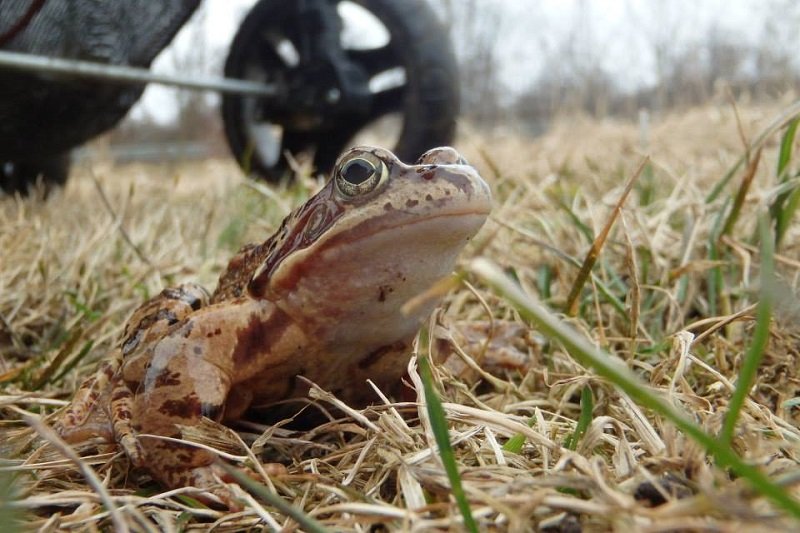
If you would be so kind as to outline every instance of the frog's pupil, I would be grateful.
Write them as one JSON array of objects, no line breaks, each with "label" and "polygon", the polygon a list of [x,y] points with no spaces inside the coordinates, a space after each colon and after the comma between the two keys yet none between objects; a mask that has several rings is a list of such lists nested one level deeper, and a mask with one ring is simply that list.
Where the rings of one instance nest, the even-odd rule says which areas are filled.
[{"label": "frog's pupil", "polygon": [[367,161],[359,159],[356,159],[346,164],[341,173],[343,178],[349,183],[355,185],[359,185],[371,177],[375,171],[374,167]]}]

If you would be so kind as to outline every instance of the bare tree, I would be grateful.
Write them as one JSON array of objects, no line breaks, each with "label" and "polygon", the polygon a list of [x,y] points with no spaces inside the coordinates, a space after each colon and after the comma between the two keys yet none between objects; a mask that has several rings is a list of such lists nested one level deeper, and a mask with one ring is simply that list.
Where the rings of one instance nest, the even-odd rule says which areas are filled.
[{"label": "bare tree", "polygon": [[444,14],[453,44],[459,57],[462,106],[462,113],[479,123],[491,125],[497,121],[500,115],[500,102],[503,92],[499,77],[499,70],[504,61],[499,52],[499,45],[505,23],[506,10],[502,8],[502,2],[490,0],[439,0],[435,3]]}]

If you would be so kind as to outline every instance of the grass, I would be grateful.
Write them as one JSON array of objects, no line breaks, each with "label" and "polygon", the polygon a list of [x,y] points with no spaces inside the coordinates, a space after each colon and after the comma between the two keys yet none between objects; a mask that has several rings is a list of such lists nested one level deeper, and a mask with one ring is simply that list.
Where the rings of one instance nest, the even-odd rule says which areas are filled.
[{"label": "grass", "polygon": [[463,518],[465,529],[471,533],[478,533],[478,528],[472,514],[469,502],[463,488],[455,457],[449,435],[447,422],[444,410],[434,385],[432,372],[429,360],[426,356],[422,356],[417,359],[423,384],[424,400],[431,426],[441,459],[449,480],[452,493]]},{"label": "grass", "polygon": [[20,529],[239,530],[258,527],[338,531],[472,529],[502,531],[560,531],[579,525],[585,530],[792,530],[798,528],[800,415],[800,233],[798,222],[797,105],[732,108],[722,104],[653,119],[646,151],[635,125],[570,117],[542,138],[464,133],[458,145],[491,183],[497,203],[491,220],[462,257],[463,274],[420,343],[419,373],[411,366],[408,397],[347,413],[308,431],[266,426],[255,421],[205,438],[202,442],[261,469],[260,483],[242,482],[243,512],[227,513],[198,504],[191,488],[165,492],[113,448],[79,447],[73,457],[50,437],[45,424],[110,349],[129,314],[142,300],[170,284],[194,280],[211,287],[235,248],[272,232],[289,208],[307,198],[317,184],[308,178],[277,190],[246,186],[231,161],[209,161],[179,165],[112,165],[101,158],[77,168],[67,187],[46,200],[0,197],[0,478],[3,486],[0,516]]}]

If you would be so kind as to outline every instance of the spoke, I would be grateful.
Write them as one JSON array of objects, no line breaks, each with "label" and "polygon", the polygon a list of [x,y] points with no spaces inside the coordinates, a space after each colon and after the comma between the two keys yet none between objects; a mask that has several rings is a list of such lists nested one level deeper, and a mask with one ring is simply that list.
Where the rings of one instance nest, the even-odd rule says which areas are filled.
[{"label": "spoke", "polygon": [[282,33],[278,33],[274,28],[270,30],[266,30],[260,34],[261,46],[254,50],[263,66],[273,69],[280,69],[282,70],[295,68],[296,64],[283,57],[279,51],[282,42],[287,41],[293,46],[295,46],[289,38]]},{"label": "spoke", "polygon": [[401,86],[374,94],[371,108],[369,112],[360,116],[350,116],[345,120],[339,120],[334,128],[317,129],[312,131],[284,130],[281,151],[287,150],[294,154],[312,147],[316,147],[315,165],[319,169],[325,171],[331,166],[346,143],[371,122],[387,114],[402,111],[406,86]]},{"label": "spoke", "polygon": [[361,116],[351,116],[345,121],[340,121],[335,129],[315,132],[316,140],[315,166],[319,171],[326,172],[331,169],[337,158],[348,142],[370,123],[384,115],[394,112],[402,111],[403,99],[405,92],[405,86],[400,86],[392,89],[374,94],[370,112]]},{"label": "spoke", "polygon": [[402,65],[400,60],[395,53],[388,44],[378,48],[359,50],[348,49],[346,52],[350,59],[364,69],[368,76],[372,77],[380,73]]}]

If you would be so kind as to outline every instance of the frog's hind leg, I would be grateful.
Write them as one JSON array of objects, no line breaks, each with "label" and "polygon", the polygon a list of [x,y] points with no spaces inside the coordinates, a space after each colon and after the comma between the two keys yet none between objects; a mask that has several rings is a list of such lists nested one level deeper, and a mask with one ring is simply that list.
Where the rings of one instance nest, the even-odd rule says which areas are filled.
[{"label": "frog's hind leg", "polygon": [[[240,360],[238,365],[230,340],[220,342],[221,334],[216,334],[223,324],[228,332],[252,331],[254,323],[258,325],[264,324],[274,311],[272,304],[250,299],[222,306],[211,306],[194,314],[173,329],[153,347],[152,365],[148,369],[142,390],[133,398],[134,428],[138,433],[138,443],[144,452],[145,466],[155,478],[170,487],[194,486],[208,491],[231,507],[235,506],[230,490],[219,485],[218,478],[225,482],[227,476],[221,476],[216,453],[196,444],[199,436],[202,442],[205,418],[217,424],[224,417],[230,392],[242,370]],[[246,397],[234,394],[238,397],[232,410],[240,411],[245,407]]]},{"label": "frog's hind leg", "polygon": [[103,406],[108,404],[113,381],[122,362],[122,357],[120,351],[116,350],[113,357],[102,362],[97,371],[82,383],[71,402],[55,423],[55,429],[64,440],[70,443],[83,442],[96,437],[110,443],[114,442],[114,435],[112,425],[107,413]]},{"label": "frog's hind leg", "polygon": [[123,379],[116,379],[112,385],[111,392],[110,407],[111,427],[113,431],[112,438],[116,440],[134,465],[141,467],[144,463],[142,447],[139,443],[136,433],[132,425],[133,414],[133,393]]},{"label": "frog's hind leg", "polygon": [[185,284],[175,288],[166,289],[137,308],[128,323],[118,348],[113,351],[110,357],[102,362],[97,371],[83,382],[68,406],[55,422],[54,427],[61,437],[68,442],[77,443],[98,438],[110,443],[117,441],[136,464],[140,463],[141,456],[130,421],[133,392],[127,385],[123,375],[143,372],[149,360],[148,348],[163,337],[171,326],[208,303],[209,295],[203,287],[195,284]]},{"label": "frog's hind leg", "polygon": [[158,295],[140,306],[134,313],[128,323],[121,345],[121,352],[125,364],[112,380],[108,415],[112,421],[113,435],[135,466],[143,466],[144,460],[142,448],[136,431],[132,424],[134,393],[130,385],[141,381],[152,357],[151,348],[166,335],[174,325],[182,321],[193,312],[207,305],[209,300],[209,293],[201,286],[190,282],[174,288],[165,289]]}]

